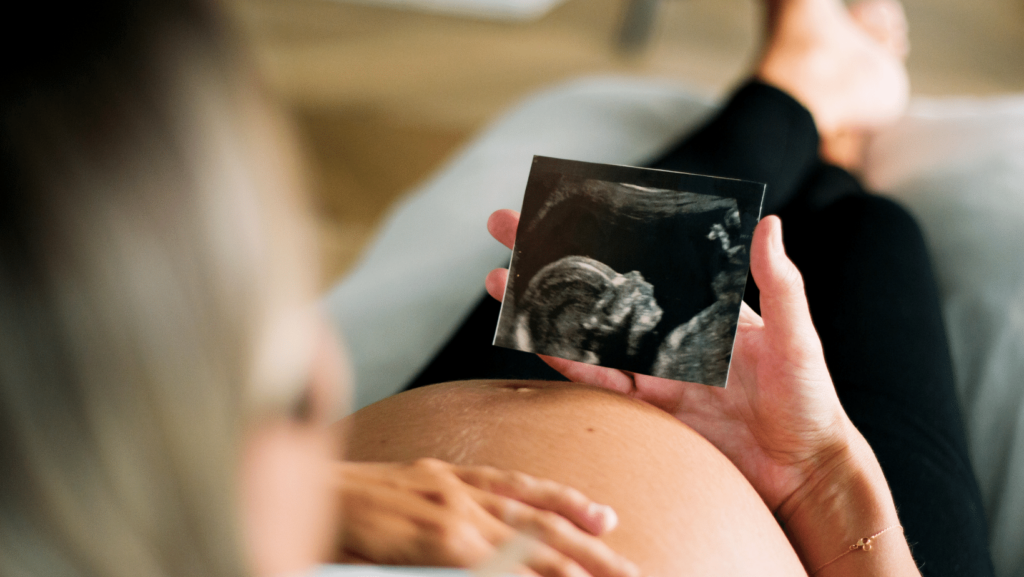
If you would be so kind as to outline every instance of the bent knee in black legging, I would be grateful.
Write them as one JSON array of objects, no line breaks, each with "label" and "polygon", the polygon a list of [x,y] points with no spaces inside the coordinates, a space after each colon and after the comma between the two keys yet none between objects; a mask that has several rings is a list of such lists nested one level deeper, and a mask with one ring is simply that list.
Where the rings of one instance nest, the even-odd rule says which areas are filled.
[{"label": "bent knee in black legging", "polygon": [[803,214],[782,215],[786,251],[804,276],[810,310],[841,398],[849,393],[881,395],[916,411],[925,410],[929,417],[950,421],[952,428],[959,429],[952,368],[942,316],[940,300],[923,234],[913,217],[900,204],[886,198],[864,194],[848,194],[822,208],[802,209]]},{"label": "bent knee in black legging", "polygon": [[925,241],[916,221],[898,204],[882,197],[850,194],[824,208],[796,218],[783,218],[787,253],[804,275],[811,312],[832,366],[857,381],[952,378],[939,298]]}]

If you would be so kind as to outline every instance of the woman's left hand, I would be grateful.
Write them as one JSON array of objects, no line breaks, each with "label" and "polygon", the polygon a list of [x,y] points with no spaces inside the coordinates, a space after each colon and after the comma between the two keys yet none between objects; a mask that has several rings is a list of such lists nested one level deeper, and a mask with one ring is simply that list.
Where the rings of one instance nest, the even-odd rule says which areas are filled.
[{"label": "woman's left hand", "polygon": [[520,530],[540,541],[525,565],[530,574],[555,577],[637,577],[639,569],[595,537],[614,528],[617,518],[611,508],[595,503],[576,490],[552,481],[490,467],[457,466],[434,459],[421,459],[411,463],[368,463],[342,462],[338,464],[343,518],[342,535],[343,547],[337,561],[400,565],[472,567],[484,561]]},{"label": "woman's left hand", "polygon": [[[783,248],[780,219],[770,215],[757,226],[751,248],[751,270],[760,289],[763,318],[742,304],[727,388],[720,388],[647,376],[541,355],[542,359],[571,380],[615,390],[665,410],[703,435],[732,461],[756,489],[772,511],[785,518],[820,478],[850,456],[849,446],[866,446],[843,411],[826,367],[820,341],[812,323],[799,271],[786,255]],[[520,215],[511,210],[499,210],[492,215],[487,224],[492,235],[509,248],[513,245]],[[502,298],[508,270],[496,268],[486,279],[487,290],[496,299]]]}]

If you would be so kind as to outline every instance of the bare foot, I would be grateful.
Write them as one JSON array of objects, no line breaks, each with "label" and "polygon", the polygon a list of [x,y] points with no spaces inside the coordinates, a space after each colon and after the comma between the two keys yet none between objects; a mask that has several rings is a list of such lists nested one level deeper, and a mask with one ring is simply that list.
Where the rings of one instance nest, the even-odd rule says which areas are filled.
[{"label": "bare foot", "polygon": [[[862,0],[848,7],[850,15],[859,26],[893,56],[903,61],[909,52],[909,43],[906,17],[901,4],[896,0]],[[853,172],[859,172],[863,167],[866,149],[872,128],[852,126],[842,128],[830,133],[822,134],[820,154],[827,161]]]},{"label": "bare foot", "polygon": [[904,64],[907,49],[906,22],[900,5],[894,0],[866,0],[848,11],[841,0],[768,0],[769,39],[757,72],[760,79],[789,93],[809,109],[824,140],[877,128],[896,120],[905,109],[909,96],[909,82]]},{"label": "bare foot", "polygon": [[850,15],[858,25],[876,40],[891,54],[903,60],[907,57],[910,47],[909,43],[907,19],[901,3],[896,0],[861,0],[849,6]]}]

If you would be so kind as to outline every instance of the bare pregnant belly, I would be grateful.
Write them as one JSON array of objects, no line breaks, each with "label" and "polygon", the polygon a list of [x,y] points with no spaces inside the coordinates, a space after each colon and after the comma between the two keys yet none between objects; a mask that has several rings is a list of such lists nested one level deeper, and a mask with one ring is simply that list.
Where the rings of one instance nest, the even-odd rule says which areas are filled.
[{"label": "bare pregnant belly", "polygon": [[350,461],[404,461],[429,456],[458,464],[489,465],[549,478],[577,488],[593,499],[613,506],[620,516],[620,526],[604,538],[609,545],[641,566],[651,576],[805,575],[804,569],[775,519],[748,482],[721,453],[696,432],[661,411],[618,394],[589,387],[561,383],[493,381],[468,381],[430,386],[396,395],[361,410],[347,418]]}]

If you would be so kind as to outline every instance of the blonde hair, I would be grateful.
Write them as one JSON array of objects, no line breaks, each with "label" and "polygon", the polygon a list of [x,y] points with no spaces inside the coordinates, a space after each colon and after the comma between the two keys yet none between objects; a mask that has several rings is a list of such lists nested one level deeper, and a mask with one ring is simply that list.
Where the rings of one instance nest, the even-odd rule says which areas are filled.
[{"label": "blonde hair", "polygon": [[85,5],[84,11],[100,12],[68,26],[103,25],[83,42],[81,32],[65,61],[23,66],[2,95],[3,184],[0,215],[0,573],[6,577],[53,576],[240,576],[247,573],[238,524],[237,493],[240,444],[246,423],[260,412],[279,411],[299,386],[259,369],[256,351],[270,318],[313,291],[312,255],[290,157],[279,146],[280,129],[220,32],[216,17],[204,3],[184,0],[158,3],[118,2]]}]

